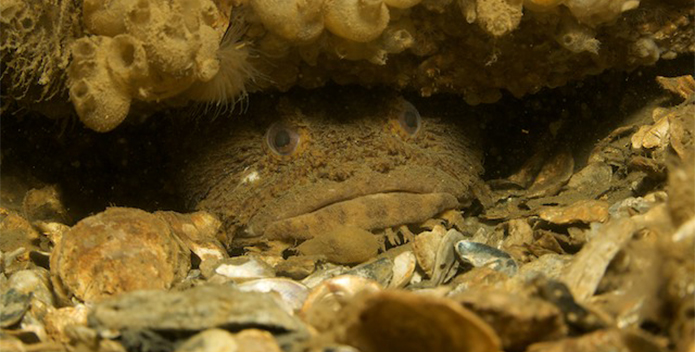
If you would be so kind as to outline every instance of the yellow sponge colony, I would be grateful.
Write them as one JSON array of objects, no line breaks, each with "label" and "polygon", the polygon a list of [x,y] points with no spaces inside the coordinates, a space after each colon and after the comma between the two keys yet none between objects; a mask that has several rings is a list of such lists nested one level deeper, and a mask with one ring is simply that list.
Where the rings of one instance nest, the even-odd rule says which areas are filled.
[{"label": "yellow sponge colony", "polygon": [[242,38],[252,44],[258,55],[251,59],[259,72],[271,79],[258,82],[256,88],[286,90],[296,86],[316,88],[330,82],[368,86],[385,86],[397,89],[418,91],[423,97],[439,93],[459,94],[468,104],[494,103],[506,91],[518,97],[546,88],[554,88],[610,68],[625,69],[652,64],[661,58],[671,59],[682,53],[692,53],[695,47],[692,26],[695,11],[685,0],[675,0],[666,4],[657,1],[621,0],[286,0],[246,0],[252,5],[245,17],[249,27]]},{"label": "yellow sponge colony", "polygon": [[[166,2],[142,0],[117,0],[105,2],[100,0],[85,0],[83,4],[84,25],[94,35],[78,39],[73,46],[73,59],[68,72],[70,97],[80,118],[89,128],[102,132],[111,130],[120,124],[127,116],[132,100],[159,101],[179,95],[197,97],[194,93],[188,94],[188,90],[194,85],[212,81],[220,73],[219,48],[222,33],[214,28],[221,15],[212,0],[175,0]],[[242,94],[244,82],[242,78],[237,84],[243,84],[241,89],[229,90],[230,94]],[[244,46],[230,48],[245,51]],[[246,55],[236,55],[237,58],[245,59]]]},{"label": "yellow sponge colony", "polygon": [[[70,82],[69,93],[76,110],[83,123],[90,128],[101,132],[108,131],[119,125],[127,116],[131,102],[131,97],[126,88],[118,83],[113,79],[108,66],[112,51],[118,51],[113,39],[108,37],[86,37],[76,41],[73,46],[73,59],[68,72]],[[131,52],[131,58],[126,58],[132,61],[135,55]]]},{"label": "yellow sponge colony", "polygon": [[424,97],[439,93],[458,94],[469,104],[494,103],[505,91],[517,97],[560,86],[609,69],[632,69],[695,51],[695,38],[692,34],[695,10],[688,0],[654,1],[626,0],[171,0],[163,1],[141,0],[48,0],[36,1],[0,0],[4,36],[0,37],[3,95],[27,105],[67,93],[82,122],[96,131],[110,131],[124,121],[135,102],[149,112],[174,100],[179,106],[193,100],[210,104],[219,112],[245,98],[250,83],[254,90],[287,90],[293,87],[318,88],[329,82],[415,91]]}]

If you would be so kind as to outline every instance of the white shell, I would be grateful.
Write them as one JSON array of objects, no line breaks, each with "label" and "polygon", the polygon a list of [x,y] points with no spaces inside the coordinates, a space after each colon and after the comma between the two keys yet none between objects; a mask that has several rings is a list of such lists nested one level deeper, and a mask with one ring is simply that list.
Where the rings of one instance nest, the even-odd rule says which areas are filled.
[{"label": "white shell", "polygon": [[[248,258],[248,260],[242,263],[222,263],[215,269],[215,273],[234,280],[237,281],[242,281],[254,279],[266,278],[275,276],[273,269],[267,264],[261,260],[256,258]],[[237,257],[230,260],[236,262]]]},{"label": "white shell", "polygon": [[387,286],[390,288],[401,288],[407,285],[410,281],[414,274],[417,261],[415,256],[412,251],[407,251],[402,253],[395,257],[394,261],[393,270],[393,275],[390,284]]},{"label": "white shell", "polygon": [[288,305],[292,311],[296,311],[300,309],[309,295],[309,289],[305,286],[293,280],[284,278],[264,278],[245,282],[237,286],[237,289],[242,291],[259,292],[275,292],[280,295],[284,303]]},{"label": "white shell", "polygon": [[420,232],[413,241],[413,251],[418,263],[428,277],[432,277],[434,272],[434,267],[436,259],[436,255],[439,244],[446,234],[446,230],[443,226],[437,225],[430,231]]},{"label": "white shell", "polygon": [[337,276],[345,273],[349,269],[343,266],[339,266],[332,264],[326,264],[323,268],[316,271],[302,280],[301,283],[311,289],[319,285],[324,281]]},{"label": "white shell", "polygon": [[437,285],[447,281],[455,274],[457,265],[455,247],[456,242],[466,239],[461,232],[451,229],[446,234],[437,247],[437,251],[435,257],[435,263],[432,275],[432,282]]}]

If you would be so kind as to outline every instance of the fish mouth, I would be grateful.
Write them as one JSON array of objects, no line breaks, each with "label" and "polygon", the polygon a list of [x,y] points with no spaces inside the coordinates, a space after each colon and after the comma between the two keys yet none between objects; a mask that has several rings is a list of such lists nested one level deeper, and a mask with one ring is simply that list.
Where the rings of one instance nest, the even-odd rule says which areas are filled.
[{"label": "fish mouth", "polygon": [[291,239],[304,240],[312,238],[341,226],[355,227],[368,230],[381,229],[411,223],[420,223],[445,210],[456,208],[459,204],[457,198],[448,193],[415,194],[404,192],[391,192],[366,195],[335,203],[312,212],[273,222],[264,230],[264,236],[269,239]]},{"label": "fish mouth", "polygon": [[348,226],[371,230],[384,229],[401,225],[421,223],[446,210],[457,208],[472,198],[470,190],[474,178],[457,178],[438,168],[424,166],[410,167],[397,168],[387,173],[366,172],[356,174],[343,182],[325,181],[296,187],[270,203],[250,219],[247,233],[251,236],[262,236],[271,240],[306,240],[341,226]]}]

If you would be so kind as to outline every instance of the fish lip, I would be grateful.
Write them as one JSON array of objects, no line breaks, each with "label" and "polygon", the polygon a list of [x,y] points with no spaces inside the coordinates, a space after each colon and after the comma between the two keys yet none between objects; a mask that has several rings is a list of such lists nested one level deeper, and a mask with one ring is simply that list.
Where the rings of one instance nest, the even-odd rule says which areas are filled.
[{"label": "fish lip", "polygon": [[263,236],[268,239],[295,240],[306,240],[317,236],[340,227],[354,227],[369,230],[375,230],[394,227],[406,224],[421,223],[446,210],[455,208],[459,206],[459,200],[449,193],[426,193],[422,194],[409,192],[380,192],[382,193],[369,194],[331,204],[311,212],[272,222],[264,229]]},{"label": "fish lip", "polygon": [[325,181],[321,184],[317,183],[304,185],[287,194],[272,201],[261,211],[257,213],[249,220],[243,237],[255,237],[264,235],[265,230],[270,224],[318,211],[330,206],[361,198],[382,194],[402,193],[416,195],[425,195],[439,193],[448,193],[460,203],[471,198],[470,189],[476,175],[472,175],[468,178],[458,178],[438,168],[427,166],[403,166],[394,169],[387,173],[366,172],[358,174],[343,182]]}]

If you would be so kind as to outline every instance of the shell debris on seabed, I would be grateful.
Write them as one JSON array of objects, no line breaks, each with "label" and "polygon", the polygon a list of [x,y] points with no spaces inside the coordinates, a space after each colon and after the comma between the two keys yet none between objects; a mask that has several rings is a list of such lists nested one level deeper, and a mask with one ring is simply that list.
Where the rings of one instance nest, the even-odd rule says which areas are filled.
[{"label": "shell debris on seabed", "polygon": [[269,351],[365,352],[416,351],[531,352],[556,351],[695,352],[695,262],[692,251],[695,245],[695,86],[690,59],[695,48],[695,9],[690,1],[478,0],[135,0],[33,1],[7,0],[0,3],[3,139],[0,197],[0,351]]}]

